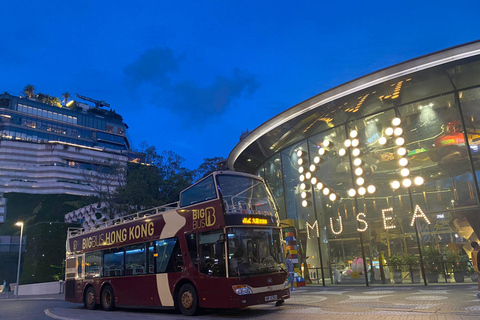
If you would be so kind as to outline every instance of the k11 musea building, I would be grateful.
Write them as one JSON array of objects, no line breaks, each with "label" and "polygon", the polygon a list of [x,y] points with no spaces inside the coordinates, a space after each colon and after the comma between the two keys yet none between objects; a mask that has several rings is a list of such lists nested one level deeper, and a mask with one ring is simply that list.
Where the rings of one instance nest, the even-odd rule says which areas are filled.
[{"label": "k11 musea building", "polygon": [[463,281],[470,281],[470,241],[477,241],[480,230],[479,184],[480,154],[480,42],[473,42],[424,56],[378,71],[329,90],[296,105],[269,120],[251,132],[233,149],[228,159],[230,169],[258,174],[268,182],[276,201],[281,219],[293,222],[299,242],[297,251],[303,256],[305,276],[314,282],[326,284],[368,284],[409,282],[424,284],[431,282],[462,282],[454,274],[463,272]]}]

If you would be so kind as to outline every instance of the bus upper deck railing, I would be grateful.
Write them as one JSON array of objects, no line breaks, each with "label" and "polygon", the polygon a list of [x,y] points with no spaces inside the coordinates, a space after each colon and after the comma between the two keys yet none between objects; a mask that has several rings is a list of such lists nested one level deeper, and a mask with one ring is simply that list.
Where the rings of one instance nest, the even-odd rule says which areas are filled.
[{"label": "bus upper deck railing", "polygon": [[165,205],[152,208],[116,218],[114,219],[106,220],[101,223],[96,224],[90,229],[74,227],[69,227],[67,233],[67,238],[73,237],[84,233],[93,231],[111,226],[120,224],[125,222],[132,221],[144,217],[160,214],[166,211],[170,210],[179,209],[179,202],[173,202]]}]

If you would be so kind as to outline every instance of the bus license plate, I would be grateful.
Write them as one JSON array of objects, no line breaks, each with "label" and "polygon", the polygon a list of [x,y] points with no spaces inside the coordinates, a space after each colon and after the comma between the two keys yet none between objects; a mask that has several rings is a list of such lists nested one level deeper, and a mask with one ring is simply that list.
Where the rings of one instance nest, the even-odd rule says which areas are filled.
[{"label": "bus license plate", "polygon": [[277,299],[277,295],[270,295],[272,296],[267,296],[265,297],[265,301],[275,301]]}]

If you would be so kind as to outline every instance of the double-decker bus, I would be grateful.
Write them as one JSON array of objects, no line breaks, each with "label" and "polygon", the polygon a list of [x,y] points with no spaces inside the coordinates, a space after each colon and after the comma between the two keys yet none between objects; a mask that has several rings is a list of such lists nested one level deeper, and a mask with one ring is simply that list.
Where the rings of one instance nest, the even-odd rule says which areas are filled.
[{"label": "double-decker bus", "polygon": [[213,173],[181,192],[179,202],[167,206],[159,207],[105,222],[103,226],[97,226],[91,230],[69,228],[66,245],[66,267],[65,300],[76,303],[84,303],[86,308],[93,309],[100,305],[107,311],[119,307],[177,308],[185,315],[193,315],[201,308],[237,308],[270,302],[280,305],[290,296],[284,263],[283,241],[277,212],[273,200],[263,180],[257,176],[241,173],[226,171]]}]

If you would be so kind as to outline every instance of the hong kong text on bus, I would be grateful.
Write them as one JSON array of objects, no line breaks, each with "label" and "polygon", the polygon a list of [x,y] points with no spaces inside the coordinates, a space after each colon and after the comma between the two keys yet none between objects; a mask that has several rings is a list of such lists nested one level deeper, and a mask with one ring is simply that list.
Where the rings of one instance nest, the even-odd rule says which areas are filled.
[{"label": "hong kong text on bus", "polygon": [[214,173],[199,181],[181,193],[179,202],[111,220],[91,230],[69,228],[66,246],[66,283],[65,296],[67,301],[85,304],[86,308],[93,309],[100,306],[107,310],[124,307],[176,308],[186,315],[193,315],[201,308],[236,308],[270,302],[280,304],[289,297],[282,245],[282,235],[277,212],[272,198],[262,179],[252,175],[228,171]]}]

